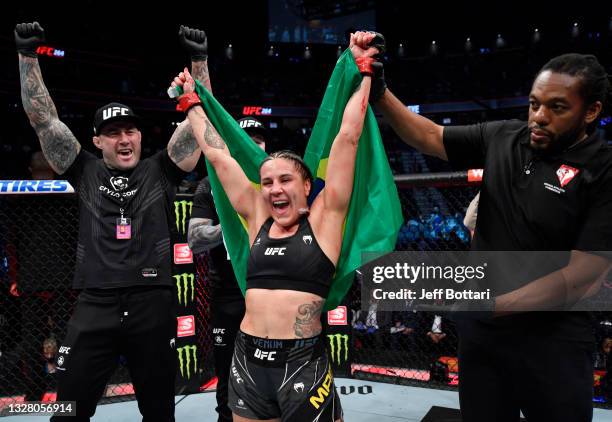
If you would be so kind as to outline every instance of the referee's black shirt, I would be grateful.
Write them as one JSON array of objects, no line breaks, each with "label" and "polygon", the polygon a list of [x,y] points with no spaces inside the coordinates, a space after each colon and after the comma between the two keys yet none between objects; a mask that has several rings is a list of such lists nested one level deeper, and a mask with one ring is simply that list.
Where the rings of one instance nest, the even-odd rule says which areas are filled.
[{"label": "referee's black shirt", "polygon": [[[444,127],[443,140],[449,162],[455,169],[484,168],[476,230],[472,245],[472,250],[501,251],[612,251],[612,150],[596,132],[564,152],[546,155],[531,149],[527,123],[520,121],[500,121],[464,126]],[[476,322],[472,328],[503,327],[518,332],[522,330],[543,330],[555,337],[571,340],[592,340],[591,328],[585,314],[574,312],[546,312],[512,317],[495,318],[493,322]]]},{"label": "referee's black shirt", "polygon": [[[171,205],[174,198],[176,186],[186,174],[170,158],[166,150],[162,150],[151,157],[140,161],[135,168],[128,171],[110,170],[102,160],[82,149],[78,156],[65,175],[77,192],[79,203],[79,238],[76,255],[76,268],[73,287],[77,289],[86,288],[117,288],[133,286],[171,285],[171,238],[170,233],[172,210]],[[122,209],[124,217],[131,220],[131,239],[117,239],[117,219],[121,217]]]}]

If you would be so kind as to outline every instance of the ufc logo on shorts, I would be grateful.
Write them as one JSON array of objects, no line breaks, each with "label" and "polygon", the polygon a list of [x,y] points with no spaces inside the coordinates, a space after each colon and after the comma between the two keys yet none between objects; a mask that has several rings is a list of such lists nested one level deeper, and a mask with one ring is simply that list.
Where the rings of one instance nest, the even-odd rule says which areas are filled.
[{"label": "ufc logo on shorts", "polygon": [[266,248],[265,253],[265,255],[269,255],[268,256],[272,255],[276,255],[283,256],[286,249],[286,247],[281,247],[283,248]]},{"label": "ufc logo on shorts", "polygon": [[261,350],[257,348],[254,355],[257,358],[263,360],[273,361],[276,359],[273,357],[276,353],[276,351],[266,352],[268,351],[261,351]]},{"label": "ufc logo on shorts", "polygon": [[114,117],[118,115],[128,115],[128,109],[123,107],[113,107],[103,110],[103,119],[106,120],[112,117]]},{"label": "ufc logo on shorts", "polygon": [[61,346],[59,349],[58,353],[61,354],[69,354],[71,347]]},{"label": "ufc logo on shorts", "polygon": [[225,328],[213,328],[213,334],[224,334],[225,332]]}]

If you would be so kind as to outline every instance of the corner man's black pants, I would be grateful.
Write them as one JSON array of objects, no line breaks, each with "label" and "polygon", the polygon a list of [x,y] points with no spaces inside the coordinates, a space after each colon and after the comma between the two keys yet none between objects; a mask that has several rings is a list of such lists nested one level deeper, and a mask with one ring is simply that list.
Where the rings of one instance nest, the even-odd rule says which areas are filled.
[{"label": "corner man's black pants", "polygon": [[569,341],[547,338],[545,330],[539,336],[497,337],[496,341],[484,343],[459,335],[459,395],[462,418],[463,422],[518,422],[521,410],[528,422],[591,422],[593,413],[592,399],[593,385],[592,343],[577,341]]},{"label": "corner man's black pants", "polygon": [[104,393],[106,384],[118,365],[120,355],[125,356],[141,414],[144,422],[165,421],[174,421],[174,393],[176,370],[175,338],[177,327],[174,298],[170,287],[131,287],[123,289],[101,290],[85,290],[79,296],[74,313],[68,324],[67,335],[59,350],[57,359],[58,379],[57,401],[76,401],[77,418],[53,416],[51,421],[88,421],[95,411],[97,403]]},{"label": "corner man's black pants", "polygon": [[211,311],[214,365],[215,365],[215,374],[218,378],[216,393],[217,406],[215,410],[219,413],[218,422],[232,422],[232,413],[228,405],[228,390],[231,362],[234,351],[235,339],[245,312],[244,296],[240,295],[234,295],[222,297],[213,296],[211,303]]}]

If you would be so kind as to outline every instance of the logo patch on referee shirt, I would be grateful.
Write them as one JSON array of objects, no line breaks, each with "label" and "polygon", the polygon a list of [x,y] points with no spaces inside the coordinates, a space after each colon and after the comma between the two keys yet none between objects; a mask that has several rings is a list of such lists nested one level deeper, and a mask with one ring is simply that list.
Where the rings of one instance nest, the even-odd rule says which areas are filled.
[{"label": "logo patch on referee shirt", "polygon": [[561,188],[565,186],[579,173],[579,169],[574,168],[570,166],[564,164],[555,172],[559,180]]}]

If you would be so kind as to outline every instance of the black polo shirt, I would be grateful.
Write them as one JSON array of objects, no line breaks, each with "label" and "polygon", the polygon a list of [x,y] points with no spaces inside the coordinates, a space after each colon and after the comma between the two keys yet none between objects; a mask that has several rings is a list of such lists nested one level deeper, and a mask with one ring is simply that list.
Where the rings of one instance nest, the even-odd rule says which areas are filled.
[{"label": "black polo shirt", "polygon": [[[457,169],[484,168],[476,230],[472,245],[472,250],[505,251],[612,251],[612,150],[597,133],[561,153],[547,155],[531,149],[527,123],[519,121],[499,121],[466,126],[444,127],[443,141],[450,164]],[[504,326],[518,332],[522,330],[542,330],[545,326],[547,332],[559,338],[588,340],[592,338],[590,322],[586,314],[574,312],[542,312],[512,317],[497,318],[488,325],[498,328]],[[528,280],[522,280],[511,287],[516,288]],[[553,271],[559,268],[547,268],[545,274]]]},{"label": "black polo shirt", "polygon": [[[213,299],[233,299],[242,300],[243,296],[239,287],[226,249],[223,243],[209,250],[211,263],[207,268],[207,272],[206,276],[212,288],[211,295]],[[213,225],[219,224],[219,218],[215,208],[209,178],[205,177],[198,185],[193,201],[193,206],[191,218],[203,218],[212,220]],[[200,253],[196,244],[194,247],[194,253]]]},{"label": "black polo shirt", "polygon": [[[140,161],[135,168],[128,171],[110,170],[101,159],[82,149],[75,161],[65,175],[77,192],[79,203],[79,237],[76,255],[76,269],[73,288],[116,288],[141,285],[172,285],[171,270],[171,247],[172,205],[177,185],[186,174],[170,159],[166,150],[162,150],[151,157]],[[118,238],[117,221],[123,213],[124,217],[130,219],[131,238]]]}]

